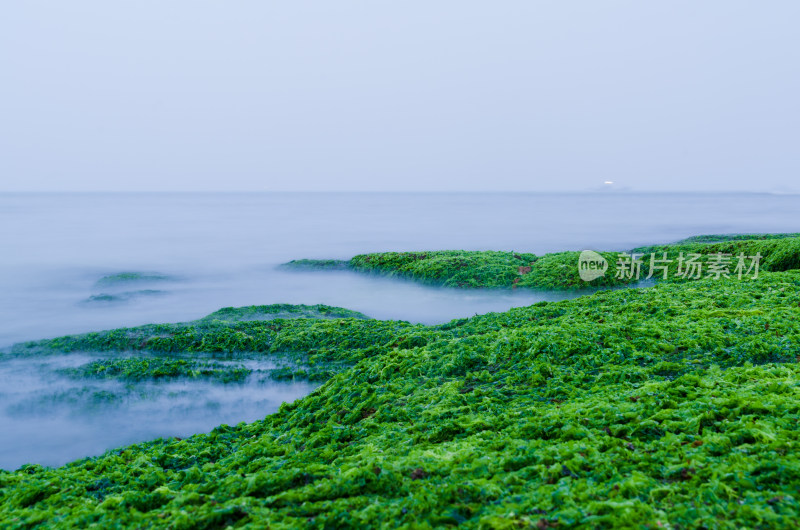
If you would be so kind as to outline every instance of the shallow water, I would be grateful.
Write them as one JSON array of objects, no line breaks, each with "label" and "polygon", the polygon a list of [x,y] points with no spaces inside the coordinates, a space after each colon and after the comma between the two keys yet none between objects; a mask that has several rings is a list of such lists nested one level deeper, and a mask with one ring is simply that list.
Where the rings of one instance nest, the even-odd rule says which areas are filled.
[{"label": "shallow water", "polygon": [[[222,307],[277,303],[326,304],[356,310],[376,318],[432,323],[576,295],[514,291],[474,291],[426,287],[407,281],[360,275],[345,271],[317,272],[282,271],[276,265],[298,258],[349,258],[358,253],[397,250],[512,250],[537,253],[579,249],[620,250],[707,233],[800,232],[800,195],[736,194],[266,194],[0,194],[0,351],[15,342],[147,323],[186,321],[202,317]],[[312,391],[313,384],[260,384],[252,378],[245,385],[222,385],[207,381],[127,384],[113,381],[73,381],[54,372],[59,363],[88,362],[85,357],[69,355],[35,359],[0,359],[0,467],[13,468],[25,462],[55,465],[135,441],[207,431],[219,424],[255,420],[275,411],[282,401],[291,401]],[[104,277],[126,271],[166,277],[124,282],[99,281]]]},{"label": "shallow water", "polygon": [[269,380],[257,370],[266,370],[275,366],[272,362],[255,360],[230,362],[226,364],[244,365],[255,372],[241,384],[221,384],[206,380],[175,379],[163,381],[130,382],[111,379],[88,378],[76,379],[62,374],[59,369],[78,366],[105,357],[85,354],[70,354],[27,358],[0,358],[0,468],[15,469],[25,463],[33,462],[45,465],[59,465],[82,457],[100,454],[109,449],[135,442],[170,436],[186,437],[195,433],[208,431],[218,425],[254,421],[276,411],[283,401],[292,401],[307,394],[319,385],[305,382],[281,383]]}]

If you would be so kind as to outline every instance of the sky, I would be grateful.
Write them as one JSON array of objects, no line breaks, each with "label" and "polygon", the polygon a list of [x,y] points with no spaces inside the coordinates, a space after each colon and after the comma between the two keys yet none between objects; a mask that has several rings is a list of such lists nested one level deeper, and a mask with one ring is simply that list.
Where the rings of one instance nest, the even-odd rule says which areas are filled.
[{"label": "sky", "polygon": [[584,191],[591,190],[800,192],[800,3],[795,0],[545,1],[340,1],[75,0],[4,2],[0,10],[0,191]]}]

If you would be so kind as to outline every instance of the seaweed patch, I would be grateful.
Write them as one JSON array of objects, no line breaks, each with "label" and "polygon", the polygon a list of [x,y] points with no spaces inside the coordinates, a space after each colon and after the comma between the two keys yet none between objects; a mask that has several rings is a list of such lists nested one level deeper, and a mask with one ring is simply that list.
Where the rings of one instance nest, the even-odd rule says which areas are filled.
[{"label": "seaweed patch", "polygon": [[798,519],[800,416],[800,271],[764,272],[757,280],[660,283],[649,289],[609,290],[567,301],[544,303],[432,326],[352,318],[331,319],[213,320],[177,325],[154,325],[29,343],[15,347],[16,355],[39,355],[48,351],[141,349],[153,352],[192,352],[230,356],[242,351],[274,355],[310,366],[332,366],[322,387],[258,422],[220,427],[209,433],[133,445],[54,469],[31,466],[0,472],[0,517],[12,527],[29,527],[53,521],[63,525],[173,526],[372,527],[395,525],[434,527],[457,525],[480,528],[621,527],[789,527]]}]

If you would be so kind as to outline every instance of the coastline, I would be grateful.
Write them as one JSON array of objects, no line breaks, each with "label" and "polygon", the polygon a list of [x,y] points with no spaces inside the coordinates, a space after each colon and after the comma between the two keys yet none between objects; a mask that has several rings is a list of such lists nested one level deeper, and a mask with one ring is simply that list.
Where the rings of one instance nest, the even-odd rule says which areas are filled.
[{"label": "coastline", "polygon": [[29,464],[16,471],[0,471],[0,514],[16,528],[49,520],[77,526],[100,522],[130,526],[155,524],[167,517],[175,525],[224,526],[258,522],[279,526],[376,526],[382,524],[464,525],[472,527],[655,525],[788,525],[800,512],[795,496],[800,480],[800,461],[792,447],[800,441],[796,419],[800,404],[800,270],[764,271],[758,279],[661,282],[648,289],[607,290],[570,300],[543,303],[430,326],[360,318],[240,320],[234,317],[180,330],[161,325],[31,343],[22,349],[88,350],[137,348],[163,352],[265,351],[315,366],[324,385],[259,422],[219,427],[210,433],[136,444],[53,469]]}]

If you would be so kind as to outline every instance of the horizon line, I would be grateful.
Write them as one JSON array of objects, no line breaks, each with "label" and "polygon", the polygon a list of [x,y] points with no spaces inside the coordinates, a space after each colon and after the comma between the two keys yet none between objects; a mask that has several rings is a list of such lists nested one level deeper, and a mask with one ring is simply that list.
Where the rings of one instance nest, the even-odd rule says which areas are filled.
[{"label": "horizon line", "polygon": [[508,194],[512,193],[527,194],[595,194],[599,195],[616,194],[755,194],[778,195],[799,195],[800,191],[738,190],[647,190],[625,189],[594,189],[572,190],[268,190],[260,189],[258,190],[0,190],[0,194]]}]

